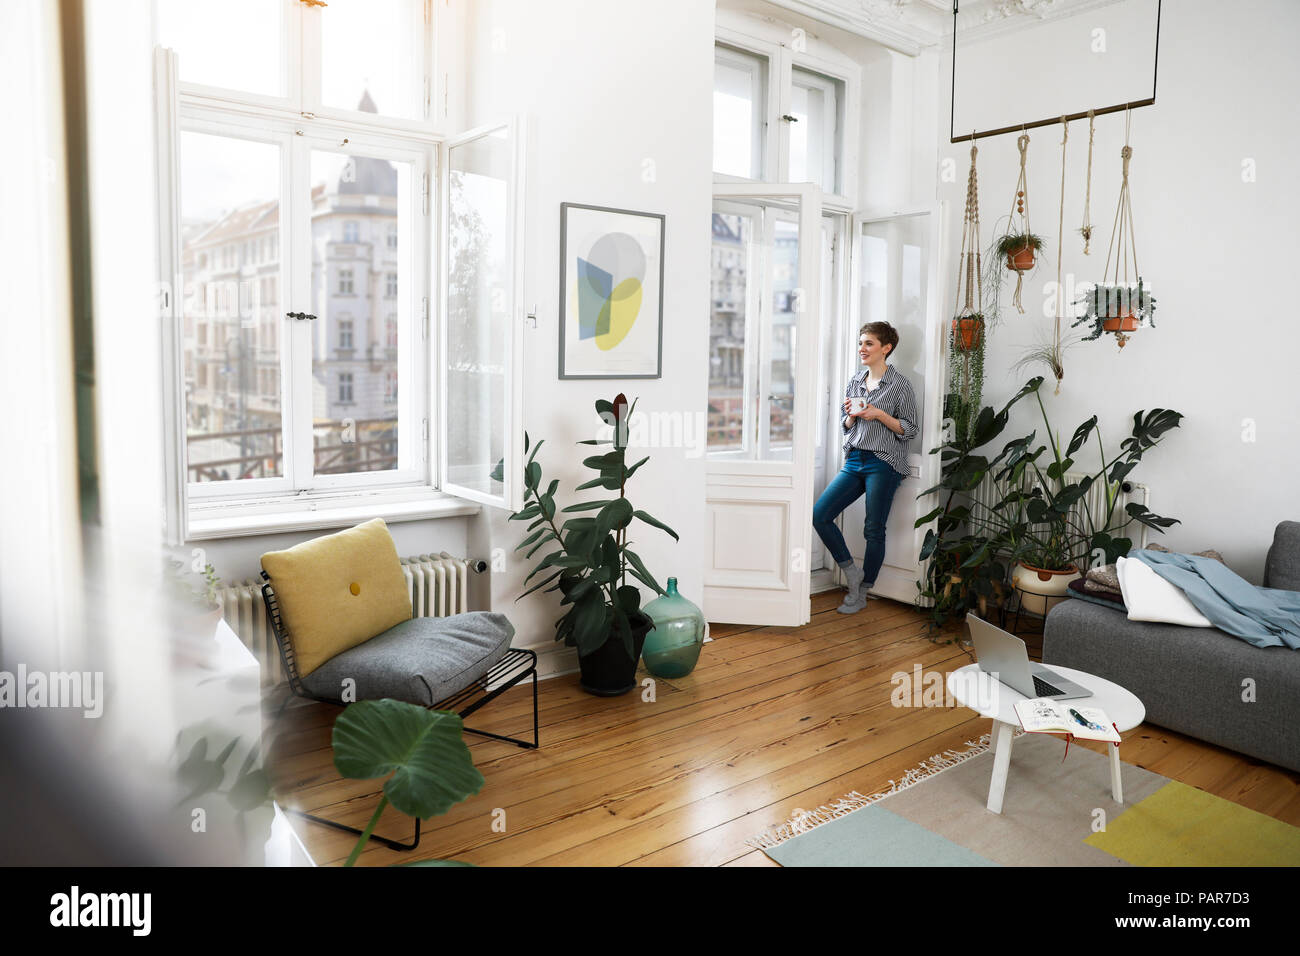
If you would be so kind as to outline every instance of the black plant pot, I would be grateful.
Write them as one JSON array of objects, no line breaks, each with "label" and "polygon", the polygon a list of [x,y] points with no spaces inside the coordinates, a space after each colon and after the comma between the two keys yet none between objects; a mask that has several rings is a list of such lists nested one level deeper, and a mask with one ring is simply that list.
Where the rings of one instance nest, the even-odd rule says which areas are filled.
[{"label": "black plant pot", "polygon": [[630,661],[616,628],[599,649],[579,659],[582,689],[595,696],[610,697],[625,694],[636,686],[635,674],[645,640],[654,622],[646,615],[639,614],[631,619],[634,656]]}]

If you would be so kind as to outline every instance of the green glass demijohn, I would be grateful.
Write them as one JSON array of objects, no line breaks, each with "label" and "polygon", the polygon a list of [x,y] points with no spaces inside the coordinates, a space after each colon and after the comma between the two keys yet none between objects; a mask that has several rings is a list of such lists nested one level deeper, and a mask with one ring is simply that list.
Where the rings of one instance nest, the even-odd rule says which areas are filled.
[{"label": "green glass demijohn", "polygon": [[658,677],[673,678],[685,676],[695,668],[705,638],[706,626],[703,614],[697,606],[679,594],[676,577],[668,577],[666,593],[649,603],[641,610],[654,621],[654,627],[647,635],[641,657],[649,673]]}]

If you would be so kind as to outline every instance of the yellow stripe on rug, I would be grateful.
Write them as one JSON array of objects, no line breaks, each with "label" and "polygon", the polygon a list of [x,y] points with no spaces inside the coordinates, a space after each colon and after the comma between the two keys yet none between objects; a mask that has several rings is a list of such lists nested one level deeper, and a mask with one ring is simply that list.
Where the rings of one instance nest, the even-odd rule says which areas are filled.
[{"label": "yellow stripe on rug", "polygon": [[1106,830],[1092,834],[1084,842],[1131,864],[1143,866],[1300,866],[1300,828],[1173,780],[1108,822]]}]

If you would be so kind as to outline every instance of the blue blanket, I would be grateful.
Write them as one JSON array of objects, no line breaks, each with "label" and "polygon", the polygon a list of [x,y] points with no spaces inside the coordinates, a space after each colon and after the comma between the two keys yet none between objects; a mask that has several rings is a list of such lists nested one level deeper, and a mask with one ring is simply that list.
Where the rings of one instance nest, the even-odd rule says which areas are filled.
[{"label": "blue blanket", "polygon": [[1182,553],[1144,550],[1131,551],[1127,557],[1141,560],[1167,581],[1180,588],[1195,607],[1220,630],[1243,639],[1258,647],[1284,647],[1300,650],[1300,592],[1254,586],[1218,561],[1211,558]]}]

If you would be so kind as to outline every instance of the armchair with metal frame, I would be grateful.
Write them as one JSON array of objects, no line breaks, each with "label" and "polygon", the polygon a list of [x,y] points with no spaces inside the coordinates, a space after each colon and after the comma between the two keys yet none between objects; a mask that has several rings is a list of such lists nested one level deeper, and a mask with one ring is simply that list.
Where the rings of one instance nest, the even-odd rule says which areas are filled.
[{"label": "armchair with metal frame", "polygon": [[[509,648],[500,660],[468,686],[430,705],[429,709],[455,712],[464,719],[528,677],[532,676],[533,720],[533,742],[464,726],[464,731],[475,735],[513,744],[526,749],[538,749],[540,745],[536,651],[520,648]],[[262,595],[291,692],[285,703],[294,696],[345,707],[345,701],[311,694],[304,686],[298,672],[293,646],[268,574],[262,570]],[[372,833],[370,839],[395,850],[406,851],[415,849],[419,844],[421,833],[421,821],[417,818],[414,823],[414,834],[411,842],[404,843]],[[357,835],[364,833],[360,829],[301,811],[285,809],[287,813],[342,831]]]}]

